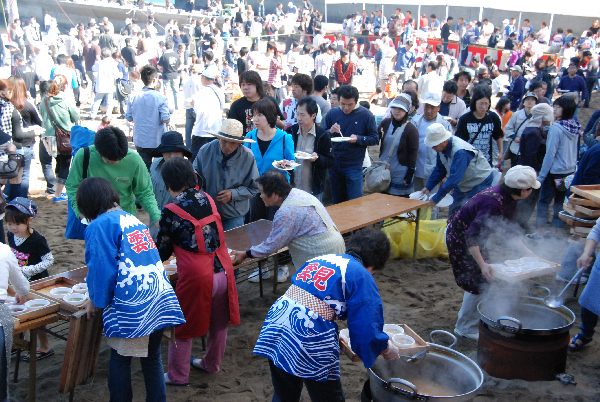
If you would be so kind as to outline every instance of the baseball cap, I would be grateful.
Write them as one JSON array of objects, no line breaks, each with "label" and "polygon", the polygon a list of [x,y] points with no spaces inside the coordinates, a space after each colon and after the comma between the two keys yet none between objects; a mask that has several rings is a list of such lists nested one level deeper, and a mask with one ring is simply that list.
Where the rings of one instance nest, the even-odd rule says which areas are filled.
[{"label": "baseball cap", "polygon": [[203,71],[201,75],[209,79],[215,79],[219,73],[215,65],[210,65]]},{"label": "baseball cap", "polygon": [[441,103],[441,97],[438,93],[429,92],[425,94],[423,101],[424,103],[429,104],[435,107],[439,106]]},{"label": "baseball cap", "polygon": [[410,96],[407,94],[403,93],[394,98],[390,104],[390,108],[398,108],[402,109],[406,112],[409,112],[412,102]]},{"label": "baseball cap", "polygon": [[523,97],[523,102],[526,98],[530,97],[534,97],[537,101],[538,100],[538,96],[536,94],[532,92],[530,92],[526,93]]},{"label": "baseball cap", "polygon": [[523,71],[523,70],[520,66],[516,65],[512,67],[511,66],[510,70],[514,70],[519,72],[520,73],[524,72]]},{"label": "baseball cap", "polygon": [[35,203],[27,198],[21,197],[17,197],[8,203],[7,207],[13,207],[21,212],[26,214],[32,217],[35,217],[37,213],[37,207]]},{"label": "baseball cap", "polygon": [[508,170],[504,178],[505,184],[509,187],[519,189],[529,189],[527,188],[539,189],[541,185],[537,179],[537,175],[535,171],[532,167],[520,165],[516,165]]}]

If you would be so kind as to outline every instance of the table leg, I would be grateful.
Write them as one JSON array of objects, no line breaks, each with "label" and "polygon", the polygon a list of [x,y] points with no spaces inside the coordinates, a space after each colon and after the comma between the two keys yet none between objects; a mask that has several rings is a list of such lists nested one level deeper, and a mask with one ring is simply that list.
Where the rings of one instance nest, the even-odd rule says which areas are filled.
[{"label": "table leg", "polygon": [[416,212],[416,219],[415,224],[416,222],[415,231],[414,243],[413,254],[413,260],[414,260],[418,259],[417,258],[418,237],[420,220],[420,214],[421,210],[419,207]]},{"label": "table leg", "polygon": [[274,266],[273,285],[273,293],[277,295],[278,277],[279,258],[279,254],[275,254],[273,257]]},{"label": "table leg", "polygon": [[37,333],[38,329],[30,329],[29,352],[29,389],[28,400],[31,402],[36,402],[36,365],[37,361],[36,357],[37,341]]}]

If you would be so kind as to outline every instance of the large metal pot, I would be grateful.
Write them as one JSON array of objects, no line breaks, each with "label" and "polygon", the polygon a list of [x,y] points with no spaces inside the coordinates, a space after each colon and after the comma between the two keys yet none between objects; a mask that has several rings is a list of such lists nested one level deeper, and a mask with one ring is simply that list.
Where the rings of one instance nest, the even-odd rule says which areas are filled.
[{"label": "large metal pot", "polygon": [[456,343],[456,338],[450,333],[443,331],[433,331],[430,336],[432,343],[434,333],[445,333],[454,339],[454,343],[448,347],[431,343],[425,358],[419,363],[410,363],[404,358],[392,360],[377,359],[376,363],[369,369],[371,395],[374,402],[391,402],[407,400],[434,401],[469,401],[475,397],[484,380],[483,372],[476,363],[462,354],[450,348]]},{"label": "large metal pot", "polygon": [[524,340],[532,340],[567,333],[575,321],[575,315],[571,310],[564,306],[554,309],[546,306],[542,298],[522,296],[514,300],[501,303],[494,299],[480,301],[477,307],[481,321],[486,324],[489,329],[504,336]]}]

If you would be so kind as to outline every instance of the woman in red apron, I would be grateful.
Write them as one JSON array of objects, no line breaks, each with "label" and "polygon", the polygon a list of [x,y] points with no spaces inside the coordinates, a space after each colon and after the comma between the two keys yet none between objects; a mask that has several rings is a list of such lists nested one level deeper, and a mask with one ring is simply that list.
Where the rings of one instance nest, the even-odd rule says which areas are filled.
[{"label": "woman in red apron", "polygon": [[[162,212],[156,246],[163,261],[167,260],[174,251],[177,261],[178,281],[174,289],[187,323],[175,328],[176,344],[169,345],[168,371],[165,375],[165,383],[172,385],[188,385],[190,366],[212,373],[218,373],[220,363],[224,355],[228,325],[238,325],[240,321],[237,292],[231,259],[227,250],[221,219],[213,200],[208,194],[196,189],[196,177],[191,163],[186,159],[179,157],[166,161],[163,167],[162,176],[166,187],[174,198],[173,203],[166,205]],[[206,355],[201,359],[191,357],[193,339],[208,334]]]}]

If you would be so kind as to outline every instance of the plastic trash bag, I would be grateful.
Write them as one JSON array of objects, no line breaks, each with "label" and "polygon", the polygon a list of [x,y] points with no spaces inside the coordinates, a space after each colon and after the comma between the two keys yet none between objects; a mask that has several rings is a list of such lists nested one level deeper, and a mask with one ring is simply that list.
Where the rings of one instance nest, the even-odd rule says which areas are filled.
[{"label": "plastic trash bag", "polygon": [[[446,219],[430,220],[425,220],[422,216],[420,221],[419,230],[417,252],[417,259],[439,257],[448,258],[448,252],[445,243],[445,231],[447,224]],[[411,259],[413,255],[414,239],[416,223],[409,221],[401,221],[385,227],[382,229],[387,235],[391,244],[391,254],[390,258],[395,259],[399,258],[406,259]],[[427,213],[424,208],[422,215]],[[432,208],[427,208],[430,214]]]}]

